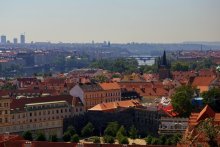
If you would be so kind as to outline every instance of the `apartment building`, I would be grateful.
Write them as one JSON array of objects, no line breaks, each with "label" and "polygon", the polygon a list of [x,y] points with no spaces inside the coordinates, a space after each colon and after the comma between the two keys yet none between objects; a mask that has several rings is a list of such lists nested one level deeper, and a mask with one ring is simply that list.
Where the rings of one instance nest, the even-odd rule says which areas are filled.
[{"label": "apartment building", "polygon": [[14,133],[20,133],[24,131],[28,131],[29,130],[34,132],[39,131],[43,131],[47,136],[55,134],[61,138],[63,131],[63,119],[73,117],[74,115],[78,115],[83,114],[85,110],[83,105],[79,98],[68,95],[64,95],[62,96],[52,96],[32,98],[15,99],[5,98],[0,98],[0,104],[4,106],[1,107],[0,122],[1,120],[0,127],[0,134],[7,132]]},{"label": "apartment building", "polygon": [[78,84],[73,87],[70,91],[70,95],[74,96],[75,97],[79,97],[87,109],[89,109],[93,107],[98,104],[106,102],[110,102],[119,101],[121,100],[121,91],[120,86],[116,83],[99,83],[101,84],[95,83],[87,83],[83,84]]}]

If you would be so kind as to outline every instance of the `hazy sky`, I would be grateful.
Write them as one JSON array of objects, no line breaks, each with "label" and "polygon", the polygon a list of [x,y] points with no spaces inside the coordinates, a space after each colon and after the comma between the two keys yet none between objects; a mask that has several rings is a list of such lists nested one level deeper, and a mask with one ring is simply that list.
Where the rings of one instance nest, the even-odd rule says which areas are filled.
[{"label": "hazy sky", "polygon": [[93,40],[96,42],[102,42],[105,40],[113,42],[152,42],[160,42],[164,43],[171,42],[194,41],[220,41],[220,0],[0,0],[0,35],[3,34],[7,35],[7,39],[11,40],[15,37],[19,37],[20,33],[25,32],[26,34],[26,39],[29,43],[31,41],[74,42],[90,42]]}]

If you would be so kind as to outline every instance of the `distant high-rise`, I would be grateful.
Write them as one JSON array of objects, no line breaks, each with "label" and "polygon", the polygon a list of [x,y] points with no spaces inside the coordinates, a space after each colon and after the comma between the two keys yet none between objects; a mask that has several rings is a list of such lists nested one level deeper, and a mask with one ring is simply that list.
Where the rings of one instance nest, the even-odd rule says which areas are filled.
[{"label": "distant high-rise", "polygon": [[16,38],[14,38],[13,41],[14,44],[17,44],[18,43],[18,39]]},{"label": "distant high-rise", "polygon": [[6,42],[6,37],[7,36],[3,35],[1,37],[1,44],[6,44],[7,40]]},{"label": "distant high-rise", "polygon": [[21,44],[25,44],[25,35],[23,34],[21,35],[20,36],[20,42]]}]

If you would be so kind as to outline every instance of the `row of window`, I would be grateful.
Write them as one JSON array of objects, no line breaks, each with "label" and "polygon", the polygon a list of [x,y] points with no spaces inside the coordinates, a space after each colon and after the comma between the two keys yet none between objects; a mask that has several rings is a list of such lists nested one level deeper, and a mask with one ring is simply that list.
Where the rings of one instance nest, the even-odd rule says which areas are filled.
[{"label": "row of window", "polygon": [[8,114],[8,110],[0,110],[0,115]]},{"label": "row of window", "polygon": [[[68,109],[58,109],[56,110],[47,110],[47,114],[56,114],[54,113],[58,114],[61,113],[68,112]],[[31,112],[30,111],[29,116],[37,116],[37,112]],[[39,116],[44,115],[46,115],[46,111],[41,112],[40,110],[38,113]],[[69,112],[71,112],[71,109],[69,109]]]},{"label": "row of window", "polygon": [[115,96],[119,96],[122,94],[119,92],[110,92],[112,93],[108,93],[102,94],[104,93],[99,94],[101,93],[87,94],[86,93],[85,98],[92,98],[105,97],[103,96],[108,97]]},{"label": "row of window", "polygon": [[87,101],[86,104],[87,105],[93,106],[99,104],[99,103],[108,102],[112,102],[119,101],[119,98],[112,98],[110,99],[105,99],[104,101],[100,100],[102,101],[98,100],[92,101]]},{"label": "row of window", "polygon": [[0,103],[0,107],[9,107],[9,103]]},{"label": "row of window", "polygon": [[5,128],[1,127],[0,128],[0,132],[10,131],[11,130],[15,131],[20,129],[20,130],[33,128],[40,127],[44,127],[57,125],[61,125],[61,123],[60,122],[56,122],[52,121],[54,122],[41,123],[30,125],[31,124],[25,125],[15,126],[11,127],[13,126],[9,127],[3,127]]},{"label": "row of window", "polygon": [[66,104],[50,104],[46,105],[41,105],[35,106],[31,106],[28,108],[35,109],[39,109],[50,108],[61,107],[65,107],[68,105]]},{"label": "row of window", "polygon": [[0,118],[0,124],[1,122],[2,124],[4,119],[4,123],[9,123],[8,122],[8,118]]}]

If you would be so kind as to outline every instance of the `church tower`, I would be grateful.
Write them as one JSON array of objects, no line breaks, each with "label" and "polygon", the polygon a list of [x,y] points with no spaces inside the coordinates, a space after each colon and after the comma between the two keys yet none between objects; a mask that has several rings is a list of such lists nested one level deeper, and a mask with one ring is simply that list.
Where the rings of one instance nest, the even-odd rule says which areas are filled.
[{"label": "church tower", "polygon": [[162,57],[159,57],[158,62],[158,66],[159,78],[162,80],[167,78],[171,78],[170,67],[171,67],[169,61],[167,61],[166,53],[165,49]]}]

